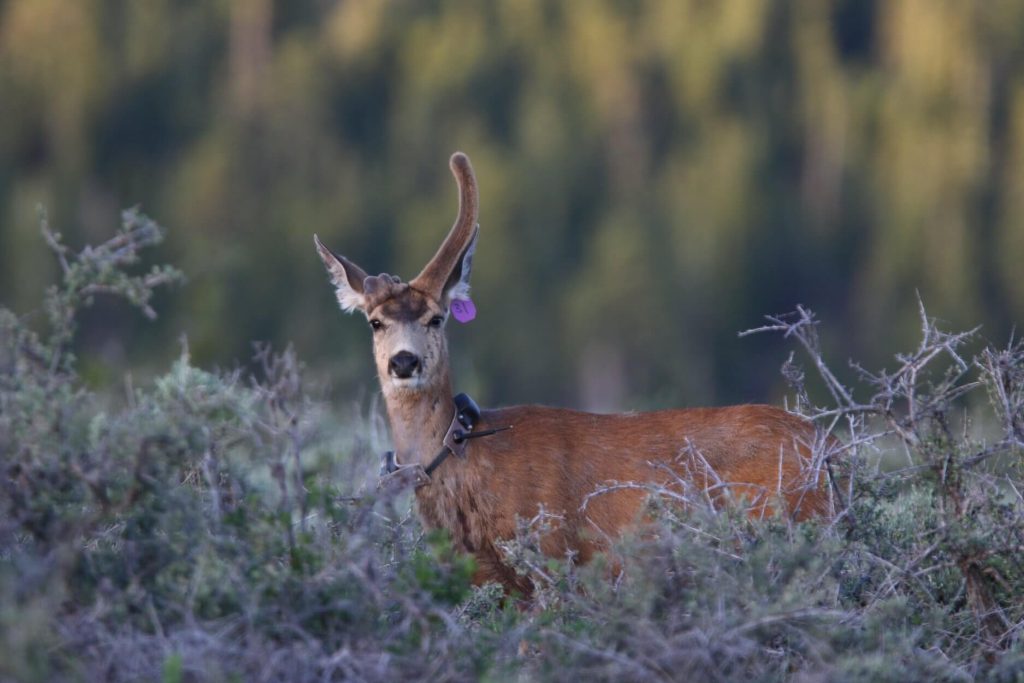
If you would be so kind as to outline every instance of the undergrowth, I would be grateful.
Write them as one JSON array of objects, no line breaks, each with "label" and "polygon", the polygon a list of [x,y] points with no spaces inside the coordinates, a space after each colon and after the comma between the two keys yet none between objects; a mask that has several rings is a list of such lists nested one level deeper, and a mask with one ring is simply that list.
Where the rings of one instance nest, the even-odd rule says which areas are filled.
[{"label": "undergrowth", "polygon": [[151,291],[181,277],[166,266],[134,275],[140,249],[161,239],[160,227],[137,212],[126,212],[122,230],[106,244],[74,253],[43,222],[43,234],[62,266],[62,280],[44,296],[45,331],[2,308],[0,318],[0,680],[312,681],[317,680],[562,680],[587,676],[597,680],[1024,681],[1024,475],[1024,346],[986,347],[974,333],[945,334],[923,312],[920,348],[895,357],[895,370],[860,373],[853,389],[838,382],[820,353],[814,317],[802,308],[763,327],[795,338],[828,391],[824,406],[810,400],[802,369],[792,358],[784,368],[800,411],[842,442],[829,459],[837,517],[798,525],[652,496],[649,510],[659,533],[620,540],[613,557],[582,566],[540,554],[540,539],[551,517],[542,510],[505,544],[510,564],[529,574],[538,592],[526,609],[504,599],[496,586],[471,588],[472,561],[454,552],[446,538],[421,530],[408,494],[377,490],[370,475],[382,446],[376,417],[339,422],[307,387],[296,353],[257,346],[250,371],[216,372],[194,367],[186,349],[168,371],[145,387],[128,387],[123,396],[95,395],[78,379],[73,349],[76,313],[97,295],[120,296],[152,317]]}]

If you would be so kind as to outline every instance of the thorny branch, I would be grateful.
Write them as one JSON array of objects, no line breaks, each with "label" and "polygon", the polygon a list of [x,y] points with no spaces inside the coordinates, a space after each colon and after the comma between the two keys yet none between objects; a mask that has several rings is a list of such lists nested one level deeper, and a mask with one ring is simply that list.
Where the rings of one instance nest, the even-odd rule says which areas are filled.
[{"label": "thorny branch", "polygon": [[[1023,625],[1008,618],[1007,606],[997,599],[999,572],[985,563],[994,556],[1011,557],[1016,543],[1011,540],[978,556],[975,543],[963,530],[971,528],[990,537],[999,530],[981,526],[982,510],[994,511],[1003,497],[976,466],[1024,450],[1024,344],[1012,340],[1005,350],[985,349],[968,361],[963,349],[977,337],[978,328],[959,333],[941,331],[918,299],[922,338],[914,352],[896,355],[897,369],[872,373],[855,364],[850,365],[870,396],[863,401],[837,378],[823,358],[814,313],[801,306],[791,314],[767,316],[769,324],[740,333],[740,337],[761,332],[777,332],[796,339],[809,356],[836,407],[818,408],[809,400],[802,372],[789,357],[782,371],[797,393],[797,406],[831,433],[845,423],[842,467],[847,483],[845,504],[838,516],[848,525],[848,538],[857,538],[855,510],[863,494],[852,483],[867,461],[864,455],[879,451],[877,444],[892,435],[899,438],[911,466],[881,476],[897,477],[924,468],[934,471],[933,487],[939,518],[935,539],[902,567],[867,553],[895,571],[889,582],[908,581],[916,590],[929,591],[919,578],[939,568],[955,566],[963,576],[965,594],[989,649],[1001,649]],[[966,419],[961,438],[954,437],[952,420],[964,398],[985,387],[1002,423],[1001,436],[970,451]],[[943,357],[950,361],[945,367],[938,362]]]}]

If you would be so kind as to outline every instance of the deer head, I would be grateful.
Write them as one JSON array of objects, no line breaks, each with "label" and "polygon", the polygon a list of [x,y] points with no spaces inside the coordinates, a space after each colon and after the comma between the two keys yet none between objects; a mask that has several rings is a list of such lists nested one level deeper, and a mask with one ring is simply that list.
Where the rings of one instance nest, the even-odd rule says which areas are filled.
[{"label": "deer head", "polygon": [[364,313],[372,329],[375,364],[385,396],[432,389],[448,383],[448,356],[444,330],[452,300],[468,295],[470,271],[478,232],[478,202],[476,181],[468,157],[457,151],[451,158],[450,167],[458,184],[460,204],[458,216],[448,235],[434,256],[414,279],[407,283],[395,276],[384,273],[372,277],[352,261],[331,251],[315,236],[316,247],[331,277],[340,307],[347,312],[358,310]]}]

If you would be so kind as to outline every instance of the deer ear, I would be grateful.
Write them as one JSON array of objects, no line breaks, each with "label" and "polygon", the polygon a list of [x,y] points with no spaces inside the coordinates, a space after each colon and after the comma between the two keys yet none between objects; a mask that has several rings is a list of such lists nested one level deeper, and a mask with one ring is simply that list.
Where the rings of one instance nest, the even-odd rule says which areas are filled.
[{"label": "deer ear", "polygon": [[349,312],[357,309],[365,310],[366,297],[364,291],[364,282],[367,276],[366,272],[357,265],[342,256],[335,253],[328,248],[314,235],[316,247],[336,289],[336,295],[342,311]]},{"label": "deer ear", "polygon": [[447,280],[443,290],[443,300],[446,305],[454,299],[469,299],[469,281],[475,249],[479,232],[479,224],[473,228],[472,236],[468,244],[459,257]]}]

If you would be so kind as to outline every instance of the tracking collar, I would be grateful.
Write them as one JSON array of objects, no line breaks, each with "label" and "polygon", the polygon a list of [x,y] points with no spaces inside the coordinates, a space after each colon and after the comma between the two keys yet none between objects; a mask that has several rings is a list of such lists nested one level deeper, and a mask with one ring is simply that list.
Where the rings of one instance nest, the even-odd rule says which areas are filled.
[{"label": "tracking collar", "polygon": [[[431,462],[422,469],[428,481],[420,481],[419,485],[427,483],[433,472],[452,454],[465,458],[466,442],[470,439],[488,436],[511,429],[512,425],[477,432],[473,431],[480,419],[481,411],[473,399],[467,393],[461,393],[454,397],[455,414],[443,440],[442,448]],[[399,465],[395,460],[394,451],[388,451],[383,455],[380,474],[382,478],[386,477],[407,467],[418,467],[418,465]]]}]

